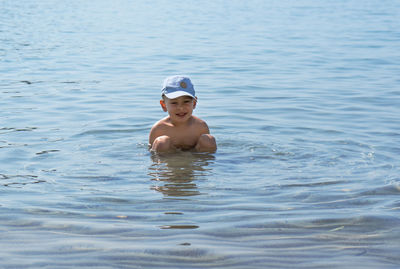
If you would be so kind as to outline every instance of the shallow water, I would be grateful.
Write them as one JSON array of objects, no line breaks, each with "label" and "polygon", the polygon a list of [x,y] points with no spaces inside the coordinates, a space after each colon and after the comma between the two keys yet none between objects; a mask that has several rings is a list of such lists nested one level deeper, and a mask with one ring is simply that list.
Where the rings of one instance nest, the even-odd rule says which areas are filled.
[{"label": "shallow water", "polygon": [[[60,268],[83,267],[109,268],[397,268],[400,264],[400,171],[399,167],[400,139],[400,20],[400,4],[395,1],[306,1],[217,1],[199,4],[195,1],[100,1],[36,1],[6,1],[0,3],[0,196],[0,263],[2,268]],[[148,152],[147,137],[152,124],[165,115],[158,104],[162,80],[170,74],[188,74],[194,82],[199,100],[195,114],[207,121],[219,147],[215,154],[182,152],[166,156],[153,155]]]}]

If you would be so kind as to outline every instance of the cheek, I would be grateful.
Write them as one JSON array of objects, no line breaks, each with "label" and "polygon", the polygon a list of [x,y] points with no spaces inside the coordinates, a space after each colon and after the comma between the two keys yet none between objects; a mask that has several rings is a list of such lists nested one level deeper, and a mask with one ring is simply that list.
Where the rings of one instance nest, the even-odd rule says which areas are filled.
[{"label": "cheek", "polygon": [[194,107],[190,104],[188,104],[184,106],[186,110],[192,110],[193,108]]},{"label": "cheek", "polygon": [[169,105],[168,108],[169,111],[173,111],[177,109],[177,106],[173,105]]}]

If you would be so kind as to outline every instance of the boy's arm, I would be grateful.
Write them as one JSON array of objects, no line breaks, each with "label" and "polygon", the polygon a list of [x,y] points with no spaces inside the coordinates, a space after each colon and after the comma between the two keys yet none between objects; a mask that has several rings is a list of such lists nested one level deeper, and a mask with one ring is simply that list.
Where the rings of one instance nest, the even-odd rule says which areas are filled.
[{"label": "boy's arm", "polygon": [[195,149],[199,152],[215,152],[217,148],[216,142],[215,138],[211,135],[207,124],[204,122],[202,122],[199,129],[200,133],[199,139],[195,147]]},{"label": "boy's arm", "polygon": [[149,144],[151,147],[154,141],[159,135],[158,136],[159,130],[158,132],[159,127],[156,125],[154,125],[151,129],[149,135]]},{"label": "boy's arm", "polygon": [[206,122],[202,121],[201,121],[199,130],[201,135],[204,134],[210,134],[209,128]]}]

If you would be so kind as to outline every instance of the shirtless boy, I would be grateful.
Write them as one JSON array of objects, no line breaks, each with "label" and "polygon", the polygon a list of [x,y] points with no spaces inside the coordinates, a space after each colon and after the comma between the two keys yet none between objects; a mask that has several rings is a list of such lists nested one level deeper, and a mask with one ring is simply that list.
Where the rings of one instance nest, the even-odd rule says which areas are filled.
[{"label": "shirtless boy", "polygon": [[213,152],[217,149],[215,138],[210,133],[206,122],[197,117],[192,115],[197,103],[197,99],[193,85],[190,79],[184,76],[172,76],[165,79],[162,90],[162,99],[159,101],[163,111],[168,112],[168,116],[155,123],[150,132],[149,137],[149,142],[152,151],[159,152],[172,152],[178,149],[183,150],[195,150],[199,152]]}]

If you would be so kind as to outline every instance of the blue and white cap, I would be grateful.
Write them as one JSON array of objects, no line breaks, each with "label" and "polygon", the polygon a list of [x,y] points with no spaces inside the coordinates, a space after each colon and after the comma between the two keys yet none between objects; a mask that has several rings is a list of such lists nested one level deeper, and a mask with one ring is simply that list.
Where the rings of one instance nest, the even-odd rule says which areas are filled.
[{"label": "blue and white cap", "polygon": [[179,75],[175,75],[177,76],[173,76],[167,77],[164,81],[162,91],[162,95],[166,95],[165,96],[170,99],[174,99],[177,98],[181,96],[189,96],[193,98],[195,98],[195,92],[194,87],[191,81],[188,77]]}]

